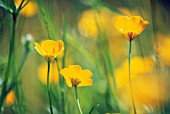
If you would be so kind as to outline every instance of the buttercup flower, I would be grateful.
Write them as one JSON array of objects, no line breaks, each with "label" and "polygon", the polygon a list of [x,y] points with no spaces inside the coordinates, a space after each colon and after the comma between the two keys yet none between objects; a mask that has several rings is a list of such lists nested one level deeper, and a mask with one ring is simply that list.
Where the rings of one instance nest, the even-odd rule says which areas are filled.
[{"label": "buttercup flower", "polygon": [[15,95],[14,91],[12,91],[8,93],[6,97],[5,103],[6,105],[10,105],[14,103],[15,101]]},{"label": "buttercup flower", "polygon": [[147,27],[149,23],[148,21],[144,21],[140,16],[133,16],[129,17],[125,16],[119,16],[116,21],[115,25],[114,25],[117,30],[123,34],[130,40],[132,40],[138,35]]},{"label": "buttercup flower", "polygon": [[[56,62],[54,62],[50,64],[50,79],[49,80],[51,84],[57,84],[59,81],[58,70],[56,64]],[[47,84],[47,76],[46,72],[47,68],[47,64],[41,64],[38,68],[38,77],[40,81],[44,84]]]},{"label": "buttercup flower", "polygon": [[67,68],[65,68],[60,71],[60,72],[64,77],[68,86],[70,87],[85,86],[92,86],[92,79],[89,79],[92,77],[92,73],[91,71],[86,69],[82,70],[82,68],[78,65],[71,65]]},{"label": "buttercup flower", "polygon": [[43,56],[45,58],[50,60],[51,63],[58,55],[62,53],[64,49],[64,45],[63,41],[60,40],[56,42],[57,41],[50,40],[46,40],[42,42],[41,45],[36,42],[34,42],[35,46],[35,48],[39,54]]},{"label": "buttercup flower", "polygon": [[[37,6],[35,2],[29,1],[29,3],[22,9],[20,13],[22,14],[20,15],[23,15],[27,17],[31,17],[35,15],[37,12]],[[18,8],[19,6],[22,1],[23,0],[15,0],[15,3]],[[25,0],[24,3],[25,4],[28,0]]]}]

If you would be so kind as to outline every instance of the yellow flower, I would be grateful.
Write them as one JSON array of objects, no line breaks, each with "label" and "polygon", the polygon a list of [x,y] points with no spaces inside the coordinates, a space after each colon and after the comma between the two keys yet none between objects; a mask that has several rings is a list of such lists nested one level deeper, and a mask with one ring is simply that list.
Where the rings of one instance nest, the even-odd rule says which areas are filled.
[{"label": "yellow flower", "polygon": [[[37,12],[37,4],[36,6],[35,2],[29,1],[29,3],[22,9],[20,13],[25,16],[27,17],[31,17],[35,15]],[[18,8],[19,6],[22,1],[23,0],[15,0],[15,3]],[[25,4],[28,0],[25,0],[24,3]]]},{"label": "yellow flower", "polygon": [[14,91],[12,91],[8,93],[6,97],[5,103],[6,105],[10,105],[14,103],[15,101],[15,95]]},{"label": "yellow flower", "polygon": [[169,54],[170,50],[170,36],[161,36],[163,35],[159,36],[159,43],[158,50],[156,50],[159,56],[161,61],[162,61],[165,66],[170,66],[170,52]]},{"label": "yellow flower", "polygon": [[[132,57],[131,60],[131,76],[133,80],[136,76],[139,76],[144,74],[148,74],[152,72],[154,68],[155,64],[155,63],[152,58],[148,57],[140,58],[142,57]],[[117,85],[118,87],[122,87],[123,86],[129,82],[128,67],[128,60],[126,60],[122,65],[121,67],[115,70],[115,73]]]},{"label": "yellow flower", "polygon": [[35,47],[35,48],[39,54],[43,56],[44,58],[49,59],[50,59],[51,63],[58,55],[62,53],[64,49],[64,45],[63,41],[60,40],[56,42],[57,41],[50,40],[46,40],[42,42],[41,45],[35,42],[34,41]]},{"label": "yellow flower", "polygon": [[[140,111],[145,110],[147,110],[143,108],[147,106],[149,106],[147,107],[154,106],[159,102],[160,103],[162,103],[166,101],[167,99],[167,92],[169,84],[167,81],[169,79],[159,75],[159,76],[153,73],[154,74],[150,74],[138,76],[132,80],[133,86],[133,93],[135,101],[135,103],[137,107],[137,109],[140,109]],[[122,88],[118,90],[119,96],[123,103],[128,106],[131,107],[130,100],[130,95],[131,95],[129,86],[128,85],[130,84],[127,84],[122,87]],[[146,113],[141,113],[143,114],[147,113],[145,112]]]},{"label": "yellow flower", "polygon": [[[50,78],[49,79],[50,83],[57,84],[59,81],[58,71],[55,60],[54,62],[50,64]],[[43,64],[41,64],[38,69],[38,77],[40,81],[44,84],[47,84],[47,64],[45,63]]]},{"label": "yellow flower", "polygon": [[146,28],[149,23],[148,21],[144,21],[140,16],[133,16],[129,17],[125,16],[119,16],[116,21],[115,26],[115,27],[119,32],[123,34],[130,40],[132,40],[138,35]]},{"label": "yellow flower", "polygon": [[81,15],[78,23],[78,28],[81,34],[85,36],[86,37],[88,37],[97,38],[100,31],[98,30],[106,29],[106,26],[109,25],[109,20],[111,19],[112,13],[111,11],[106,8],[102,7],[104,8],[100,8],[98,12],[94,10],[90,10],[92,9],[84,11]]},{"label": "yellow flower", "polygon": [[71,65],[67,68],[65,68],[60,71],[60,72],[64,77],[68,86],[70,87],[85,86],[92,86],[92,79],[89,79],[92,77],[92,73],[91,71],[86,69],[82,70],[82,68],[78,65]]}]

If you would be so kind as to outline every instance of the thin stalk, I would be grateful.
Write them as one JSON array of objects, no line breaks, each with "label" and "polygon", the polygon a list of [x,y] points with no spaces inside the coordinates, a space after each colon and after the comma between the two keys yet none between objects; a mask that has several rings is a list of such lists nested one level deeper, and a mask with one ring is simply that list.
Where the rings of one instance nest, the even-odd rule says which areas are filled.
[{"label": "thin stalk", "polygon": [[[65,46],[64,47],[64,54],[62,60],[62,67],[64,68],[65,67],[66,53],[66,44],[67,46],[66,39],[66,17],[63,9],[63,41]],[[65,92],[64,94],[65,88],[65,86],[63,76],[62,79],[62,99],[63,113],[65,114],[66,113],[65,108],[65,101],[64,96]]]},{"label": "thin stalk", "polygon": [[13,19],[12,30],[12,34],[10,39],[10,43],[9,54],[7,66],[5,73],[5,79],[2,85],[2,89],[1,94],[2,92],[0,99],[1,99],[0,102],[0,114],[2,113],[2,109],[4,101],[6,97],[6,89],[10,74],[10,68],[12,67],[10,67],[13,62],[13,65],[15,65],[14,62],[14,54],[15,40],[15,35],[16,21],[17,16],[14,14],[13,15]]},{"label": "thin stalk", "polygon": [[62,38],[63,36],[63,41],[65,46],[63,47],[65,47],[64,50],[64,54],[62,60],[62,67],[64,68],[65,67],[66,53],[66,44],[67,46],[66,37],[66,17],[64,11],[63,14],[63,22],[64,20],[63,25],[63,34]]},{"label": "thin stalk", "polygon": [[53,114],[52,104],[50,92],[50,81],[49,83],[50,79],[49,81],[50,77],[50,74],[49,76],[50,72],[50,60],[48,58],[48,62],[47,75],[47,82],[48,96],[49,100],[50,110],[51,114]]},{"label": "thin stalk", "polygon": [[58,63],[58,59],[56,59],[57,65],[58,73],[60,80],[59,82],[61,89],[62,103],[62,113],[65,114],[66,113],[65,110],[65,104],[64,91],[64,81],[63,77],[61,77],[60,73],[60,69]]},{"label": "thin stalk", "polygon": [[6,91],[6,95],[7,94],[17,85],[18,81],[17,79],[21,71],[22,67],[23,67],[26,60],[29,52],[26,50],[25,50],[24,54],[23,54],[21,63],[15,75],[14,74],[15,79],[14,77],[15,80],[11,83],[9,87]]},{"label": "thin stalk", "polygon": [[82,110],[81,109],[81,108],[78,97],[77,87],[75,85],[74,90],[75,88],[76,99],[77,103],[80,113],[81,114],[83,114]]},{"label": "thin stalk", "polygon": [[[27,58],[29,52],[26,48],[25,50],[22,57],[21,63],[15,75],[14,76],[14,80],[12,84],[11,84],[12,86],[14,82],[14,84],[18,82],[18,78],[21,71]],[[15,84],[17,85],[15,89],[17,98],[17,102],[20,104],[18,106],[20,113],[21,114],[25,113],[24,112],[22,109],[24,108],[21,108],[21,103],[22,105],[24,102],[23,98],[21,99],[23,100],[21,100],[19,92],[20,91],[18,85],[19,84]],[[22,93],[23,95],[23,89],[21,89]],[[22,107],[24,107],[25,110],[25,106],[23,106]]]},{"label": "thin stalk", "polygon": [[132,106],[134,111],[134,114],[137,114],[135,104],[133,93],[132,83],[131,78],[130,65],[131,51],[132,44],[132,40],[130,40],[129,44],[129,48],[128,61],[128,71],[129,75],[128,73],[129,77],[130,89],[130,90],[132,102]]}]

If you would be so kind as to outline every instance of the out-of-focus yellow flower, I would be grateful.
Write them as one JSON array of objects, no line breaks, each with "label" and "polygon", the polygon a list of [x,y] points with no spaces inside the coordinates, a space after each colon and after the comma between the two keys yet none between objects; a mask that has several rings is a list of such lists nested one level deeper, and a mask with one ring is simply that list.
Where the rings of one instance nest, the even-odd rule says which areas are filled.
[{"label": "out-of-focus yellow flower", "polygon": [[[146,111],[146,106],[149,110],[149,107],[155,106],[155,104],[160,103],[164,103],[162,102],[166,101],[167,97],[166,95],[169,93],[166,93],[166,92],[168,88],[168,82],[166,80],[168,79],[166,79],[161,76],[159,76],[155,74],[146,74],[148,75],[137,76],[137,77],[132,79],[133,89],[133,93],[135,101],[136,107],[138,109],[139,113],[145,114],[147,110]],[[119,98],[123,100],[122,101],[127,107],[131,107],[130,100],[131,96],[130,89],[128,85],[128,84],[124,86],[118,91],[119,95]]]},{"label": "out-of-focus yellow flower", "polygon": [[91,71],[86,69],[82,70],[82,68],[78,65],[71,65],[67,68],[65,68],[60,71],[60,72],[64,77],[68,86],[70,87],[85,86],[92,86],[92,79],[89,79],[92,77],[92,73]]},{"label": "out-of-focus yellow flower", "polygon": [[119,32],[123,34],[130,40],[132,40],[138,35],[146,28],[149,23],[148,21],[144,21],[140,16],[133,16],[129,17],[125,16],[119,16],[116,21],[115,26],[115,27]]},{"label": "out-of-focus yellow flower", "polygon": [[170,66],[170,52],[169,54],[170,50],[170,36],[159,36],[160,38],[159,39],[159,43],[160,43],[158,47],[158,50],[156,50],[161,60],[165,66]]},{"label": "out-of-focus yellow flower", "polygon": [[10,105],[14,103],[15,101],[15,95],[14,91],[12,91],[8,93],[5,100],[5,105]]},{"label": "out-of-focus yellow flower", "polygon": [[152,105],[152,106],[156,104],[158,101],[163,102],[163,101],[165,98],[165,91],[167,83],[165,79],[166,78],[160,77],[162,76],[152,75],[144,75],[146,76],[139,77],[135,79],[133,83],[134,91],[134,95],[136,98],[138,102],[138,103],[143,104]]},{"label": "out-of-focus yellow flower", "polygon": [[[54,62],[50,64],[50,72],[49,76],[50,74],[49,82],[52,84],[57,84],[59,81],[58,71],[55,60]],[[43,64],[41,64],[38,68],[38,77],[40,81],[44,84],[47,84],[47,64],[45,63]]]},{"label": "out-of-focus yellow flower", "polygon": [[[131,60],[131,80],[133,87],[133,94],[137,110],[141,113],[147,113],[142,111],[146,111],[144,107],[147,107],[154,106],[156,103],[165,101],[166,97],[166,91],[168,83],[167,83],[166,79],[159,75],[154,73],[153,71],[155,66],[155,63],[153,59],[149,57],[143,57],[145,58],[137,57],[132,57]],[[119,98],[120,98],[124,105],[130,108],[131,108],[131,93],[129,84],[128,65],[128,61],[126,60],[119,68],[115,70],[115,74],[118,91]]]},{"label": "out-of-focus yellow flower", "polygon": [[[132,79],[136,77],[137,76],[150,73],[150,71],[151,73],[155,65],[155,63],[152,58],[148,57],[140,58],[142,57],[132,57],[131,60],[131,77]],[[117,85],[119,87],[123,86],[130,81],[127,80],[129,80],[128,69],[128,60],[126,60],[120,68],[115,70],[115,73]]]},{"label": "out-of-focus yellow flower", "polygon": [[97,38],[100,31],[101,30],[105,29],[108,24],[109,24],[109,20],[111,19],[112,14],[111,10],[110,12],[107,8],[100,8],[98,12],[94,10],[88,10],[82,13],[79,20],[78,24],[78,28],[81,34],[85,36],[86,37],[88,37]]},{"label": "out-of-focus yellow flower", "polygon": [[58,55],[62,53],[64,49],[64,45],[63,41],[60,40],[56,42],[57,41],[50,40],[46,40],[42,42],[41,45],[35,42],[34,42],[36,50],[37,50],[37,52],[45,58],[48,59],[50,59],[51,63]]},{"label": "out-of-focus yellow flower", "polygon": [[[29,1],[29,3],[22,9],[20,13],[25,16],[27,17],[31,17],[35,15],[37,12],[37,6],[35,2],[31,1]],[[23,0],[15,0],[15,3],[18,8],[19,6],[22,1]],[[25,4],[28,0],[25,0],[24,3]]]}]

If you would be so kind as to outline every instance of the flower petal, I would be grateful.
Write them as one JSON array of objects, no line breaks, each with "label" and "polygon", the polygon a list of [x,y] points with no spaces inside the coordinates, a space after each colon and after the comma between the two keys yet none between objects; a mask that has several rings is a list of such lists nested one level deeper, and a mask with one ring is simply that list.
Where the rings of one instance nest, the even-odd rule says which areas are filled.
[{"label": "flower petal", "polygon": [[143,20],[140,16],[131,16],[129,19],[129,23],[131,24],[130,29],[129,33],[130,32],[138,33],[137,34],[137,35],[141,33],[146,27],[149,23],[148,22]]},{"label": "flower petal", "polygon": [[70,65],[68,68],[70,74],[72,78],[79,78],[80,77],[79,74],[81,73],[82,69],[79,65]]},{"label": "flower petal", "polygon": [[83,79],[90,79],[92,76],[92,72],[89,70],[86,69],[84,70],[80,73],[80,77],[78,78]]},{"label": "flower petal", "polygon": [[93,79],[90,79],[86,80],[81,81],[81,83],[77,85],[80,86],[92,86],[93,81],[91,80]]},{"label": "flower petal", "polygon": [[55,45],[56,49],[55,50],[54,55],[57,56],[63,52],[64,48],[64,44],[62,40],[60,40],[56,42]]},{"label": "flower petal", "polygon": [[119,16],[116,21],[115,25],[114,25],[117,30],[123,34],[127,33],[129,30],[129,17],[125,16]]},{"label": "flower petal", "polygon": [[72,87],[72,85],[71,80],[66,80],[66,85],[67,83],[68,87]]},{"label": "flower petal", "polygon": [[42,42],[41,45],[42,50],[49,56],[53,55],[55,53],[56,45],[55,46],[56,42],[52,40],[46,40]]},{"label": "flower petal", "polygon": [[36,42],[34,42],[35,48],[40,55],[45,56],[45,54],[42,49],[40,45]]},{"label": "flower petal", "polygon": [[66,81],[71,79],[70,75],[71,77],[69,70],[67,68],[63,68],[65,69],[60,70],[61,75],[62,74]]}]

